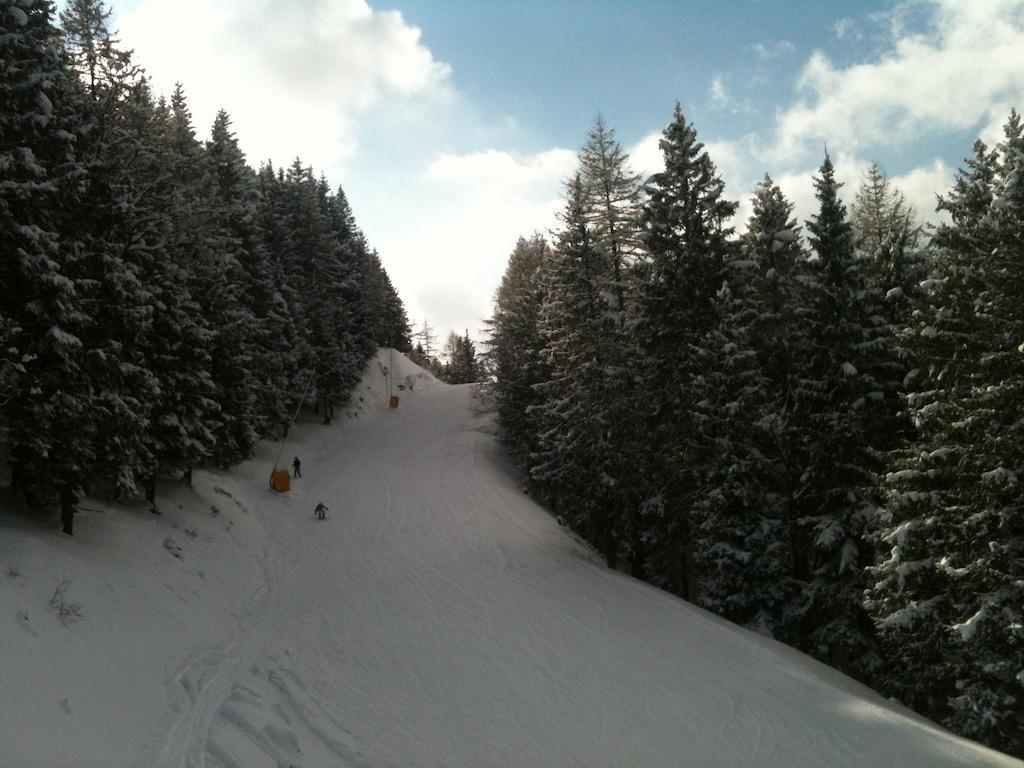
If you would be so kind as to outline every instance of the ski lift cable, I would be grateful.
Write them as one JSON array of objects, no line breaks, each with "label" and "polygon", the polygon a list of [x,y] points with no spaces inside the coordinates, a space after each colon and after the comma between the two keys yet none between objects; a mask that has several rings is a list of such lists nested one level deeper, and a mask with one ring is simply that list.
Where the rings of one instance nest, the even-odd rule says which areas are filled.
[{"label": "ski lift cable", "polygon": [[[288,429],[290,431],[296,420],[300,409],[317,375],[316,365],[307,383],[305,390],[299,400],[291,421],[289,422]],[[272,473],[277,470],[280,459],[286,445],[286,438],[282,438],[282,443],[272,468]]]}]

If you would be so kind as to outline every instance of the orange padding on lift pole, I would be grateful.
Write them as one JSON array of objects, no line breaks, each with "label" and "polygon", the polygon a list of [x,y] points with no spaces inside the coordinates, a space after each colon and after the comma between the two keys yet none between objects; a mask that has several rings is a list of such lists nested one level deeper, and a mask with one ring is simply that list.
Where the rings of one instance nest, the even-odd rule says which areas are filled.
[{"label": "orange padding on lift pole", "polygon": [[398,407],[399,403],[399,396],[391,395],[389,401],[389,407],[393,409]]},{"label": "orange padding on lift pole", "polygon": [[290,475],[287,469],[275,469],[272,475],[272,486],[274,490],[280,493],[286,492],[290,490]]}]

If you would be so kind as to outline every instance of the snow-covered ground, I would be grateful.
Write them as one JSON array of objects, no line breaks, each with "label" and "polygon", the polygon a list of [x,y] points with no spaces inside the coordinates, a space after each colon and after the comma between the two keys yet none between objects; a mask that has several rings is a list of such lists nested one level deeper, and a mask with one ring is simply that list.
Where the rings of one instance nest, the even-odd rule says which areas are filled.
[{"label": "snow-covered ground", "polygon": [[[477,415],[471,388],[441,385],[395,353],[396,383],[412,382],[397,410],[388,410],[382,367],[393,357],[385,350],[371,363],[352,412],[325,428],[312,415],[293,430],[281,462],[300,456],[304,475],[286,495],[268,490],[268,475],[281,444],[265,443],[256,459],[229,472],[196,472],[194,491],[170,481],[159,487],[159,518],[144,503],[127,508],[97,500],[85,501],[73,539],[62,535],[52,521],[11,514],[9,496],[0,505],[0,767],[155,766],[784,766],[1020,766],[1024,764],[962,740],[791,649],[759,637],[604,566],[522,492],[496,444],[491,417]],[[326,522],[314,519],[313,506],[321,500],[330,507]]]}]

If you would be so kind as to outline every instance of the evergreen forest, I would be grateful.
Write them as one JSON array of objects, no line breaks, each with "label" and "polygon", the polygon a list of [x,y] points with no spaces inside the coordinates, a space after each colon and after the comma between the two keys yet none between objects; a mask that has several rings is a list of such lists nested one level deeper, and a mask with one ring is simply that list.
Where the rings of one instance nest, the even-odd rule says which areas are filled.
[{"label": "evergreen forest", "polygon": [[1024,758],[1024,122],[1011,110],[996,146],[977,141],[937,206],[941,224],[925,226],[880,165],[871,165],[858,189],[843,193],[827,150],[814,180],[816,211],[804,222],[768,174],[754,189],[752,214],[740,227],[716,165],[678,104],[661,138],[662,170],[643,180],[604,119],[597,117],[582,146],[555,232],[521,237],[511,253],[481,353],[469,332],[449,334],[441,350],[428,320],[415,332],[378,253],[360,230],[345,192],[297,158],[286,166],[248,163],[226,110],[219,111],[206,141],[199,139],[183,85],[162,96],[116,36],[102,0],[69,0],[59,14],[53,0],[0,0],[0,455],[11,467],[11,488],[34,508],[59,509],[62,531],[73,535],[75,507],[87,495],[154,501],[157,478],[190,478],[194,468],[226,468],[251,458],[260,439],[282,439],[302,407],[327,423],[348,400],[377,346],[394,347],[450,384],[483,382],[482,395],[496,410],[505,446],[527,475],[527,491],[615,567],[767,637],[786,643],[893,697],[958,734]]},{"label": "evergreen forest", "polygon": [[645,180],[634,174],[613,130],[598,117],[578,155],[578,173],[566,183],[561,223],[550,239],[538,234],[517,241],[496,296],[487,357],[492,397],[508,448],[528,473],[528,490],[615,566],[761,634],[799,648],[966,736],[1021,757],[1024,753],[1024,242],[1024,134],[1019,113],[1011,111],[998,146],[975,143],[952,188],[937,200],[943,223],[925,228],[881,167],[872,165],[846,205],[827,153],[814,180],[817,210],[805,223],[767,174],[754,190],[753,211],[740,234],[732,226],[737,203],[726,198],[715,164],[678,106],[660,141],[664,169]]},{"label": "evergreen forest", "polygon": [[53,2],[4,0],[0,5],[5,30],[0,40],[0,416],[0,439],[12,469],[12,484],[34,507],[60,502],[63,531],[73,533],[75,503],[86,494],[101,492],[123,499],[154,495],[157,476],[190,476],[193,467],[227,467],[250,457],[258,438],[282,436],[299,406],[314,407],[328,423],[335,407],[345,404],[377,345],[409,349],[410,331],[404,308],[377,254],[359,229],[345,194],[296,158],[288,167],[248,166],[226,111],[218,112],[208,141],[199,141],[182,85],[167,99],[152,92],[146,76],[110,30],[110,12],[100,0],[72,0],[57,17]]}]

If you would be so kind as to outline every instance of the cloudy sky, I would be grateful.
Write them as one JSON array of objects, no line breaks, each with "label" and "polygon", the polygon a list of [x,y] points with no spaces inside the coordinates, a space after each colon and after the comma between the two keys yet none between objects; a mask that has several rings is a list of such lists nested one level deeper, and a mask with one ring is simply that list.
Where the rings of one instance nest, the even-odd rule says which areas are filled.
[{"label": "cloudy sky", "polygon": [[769,171],[806,217],[813,201],[810,178],[828,146],[850,195],[869,161],[881,163],[925,218],[934,218],[934,194],[945,190],[977,136],[994,142],[1011,106],[1024,109],[1024,0],[941,0],[814,2],[807,0],[642,0],[211,0],[113,0],[122,40],[165,94],[177,79],[183,83],[202,138],[218,108],[227,108],[249,161],[288,165],[297,155],[346,191],[360,225],[379,252],[417,327],[428,317],[442,339],[452,329],[477,337],[516,237],[553,228],[563,181],[575,168],[575,153],[599,111],[631,154],[637,172],[658,170],[657,140],[678,101],[708,147],[734,198],[745,199],[760,176]]}]

